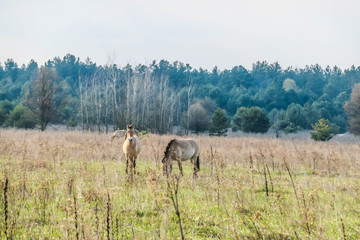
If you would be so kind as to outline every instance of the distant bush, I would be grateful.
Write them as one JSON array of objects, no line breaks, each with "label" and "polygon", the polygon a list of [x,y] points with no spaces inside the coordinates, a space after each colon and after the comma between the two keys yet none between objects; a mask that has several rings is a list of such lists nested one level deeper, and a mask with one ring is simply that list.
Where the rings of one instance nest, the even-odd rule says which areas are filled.
[{"label": "distant bush", "polygon": [[10,112],[13,110],[14,106],[14,104],[7,100],[1,100],[0,103],[0,126],[2,126],[6,121]]},{"label": "distant bush", "polygon": [[10,112],[10,114],[5,125],[6,126],[20,128],[30,129],[35,127],[37,122],[36,119],[35,115],[30,111],[30,109],[20,104],[16,106],[12,112]]},{"label": "distant bush", "polygon": [[232,128],[232,132],[237,132],[238,130],[238,129],[237,125],[233,125]]},{"label": "distant bush", "polygon": [[5,114],[9,114],[14,108],[14,106],[15,104],[7,100],[3,100],[1,101],[0,102],[0,109],[3,109],[5,112]]},{"label": "distant bush", "polygon": [[7,118],[7,114],[6,114],[5,110],[0,108],[0,126],[4,123]]},{"label": "distant bush", "polygon": [[71,115],[68,120],[67,122],[66,120],[66,126],[69,128],[74,129],[78,124],[78,123]]},{"label": "distant bush", "polygon": [[251,132],[252,133],[266,133],[270,127],[270,123],[264,112],[258,107],[254,107],[248,108],[242,107],[237,110],[237,111],[232,120],[233,120],[234,126],[239,126],[241,130],[242,131],[247,133]]},{"label": "distant bush", "polygon": [[284,133],[288,134],[293,133],[295,133],[301,130],[302,129],[301,127],[296,125],[292,123],[287,123],[287,126],[283,129]]},{"label": "distant bush", "polygon": [[142,130],[139,134],[138,137],[141,139],[145,137],[149,137],[150,135],[146,130]]}]

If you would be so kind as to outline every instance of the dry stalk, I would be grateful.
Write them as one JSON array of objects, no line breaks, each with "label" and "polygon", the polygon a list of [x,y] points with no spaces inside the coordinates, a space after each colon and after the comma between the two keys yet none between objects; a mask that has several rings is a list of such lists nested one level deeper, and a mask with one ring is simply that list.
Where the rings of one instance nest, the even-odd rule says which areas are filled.
[{"label": "dry stalk", "polygon": [[274,192],[273,183],[272,179],[271,174],[267,165],[265,165],[267,170],[270,182],[271,186],[271,191]]},{"label": "dry stalk", "polygon": [[185,239],[184,236],[183,230],[180,213],[178,199],[179,186],[180,178],[180,174],[178,175],[174,175],[172,179],[172,182],[168,177],[167,181],[167,185],[168,195],[169,197],[172,201],[174,209],[178,219],[178,222],[182,240]]},{"label": "dry stalk", "polygon": [[74,211],[75,225],[76,235],[76,239],[79,240],[79,236],[78,221],[78,217],[77,202],[75,194],[73,194],[74,206]]},{"label": "dry stalk", "polygon": [[8,231],[7,233],[8,225],[8,207],[8,187],[9,181],[7,177],[6,176],[4,188],[3,190],[4,198],[4,229],[5,236],[7,240],[8,238]]},{"label": "dry stalk", "polygon": [[254,165],[253,160],[252,154],[250,151],[249,157],[250,165],[250,169],[254,168],[253,167],[253,163]]},{"label": "dry stalk", "polygon": [[220,208],[220,179],[217,171],[216,173],[217,188],[217,200],[218,208]]},{"label": "dry stalk", "polygon": [[154,158],[156,169],[159,169],[160,167],[160,162],[159,155],[160,157],[159,151],[161,142],[159,140],[157,145],[156,149],[152,143],[151,146],[154,153]]},{"label": "dry stalk", "polygon": [[304,209],[304,214],[306,226],[307,230],[309,235],[311,235],[310,226],[308,219],[308,211],[306,203],[305,195],[303,191],[302,190],[301,194],[303,202],[304,207],[303,211]]},{"label": "dry stalk", "polygon": [[294,233],[296,237],[296,239],[300,239],[296,231],[294,231]]},{"label": "dry stalk", "polygon": [[42,209],[43,207],[42,221],[45,226],[46,223],[46,213],[47,201],[49,197],[49,194],[47,185],[42,187]]},{"label": "dry stalk", "polygon": [[114,230],[117,237],[119,234],[119,215],[116,215],[115,220],[115,229]]},{"label": "dry stalk", "polygon": [[264,165],[263,169],[265,184],[265,189],[266,195],[268,198],[269,194],[268,183],[267,178],[267,174],[265,165]]},{"label": "dry stalk", "polygon": [[22,199],[23,201],[25,200],[26,190],[27,192],[26,183],[26,170],[24,170],[23,173],[23,177],[22,181],[23,179],[22,190]]},{"label": "dry stalk", "polygon": [[27,170],[26,168],[27,164],[25,163],[26,161],[27,148],[27,144],[23,143],[24,149],[22,152],[22,161],[23,177],[22,192],[22,196],[23,200],[25,200],[26,188],[26,174]]},{"label": "dry stalk", "polygon": [[97,239],[100,239],[100,233],[99,222],[98,207],[98,201],[96,201],[95,208],[95,220],[96,228],[97,232],[96,230],[97,235]]},{"label": "dry stalk", "polygon": [[211,175],[212,177],[215,168],[216,168],[215,164],[215,160],[216,150],[214,151],[212,146],[210,146],[210,157],[211,171]]},{"label": "dry stalk", "polygon": [[[258,238],[256,239],[264,239],[263,236],[257,227],[254,221],[249,217],[245,216],[243,220],[244,225],[250,229],[254,228]],[[251,226],[247,221],[244,220],[248,219],[252,224]]]},{"label": "dry stalk", "polygon": [[346,240],[347,238],[345,228],[345,226],[342,218],[340,218],[341,224],[342,225],[342,229],[343,239]]},{"label": "dry stalk", "polygon": [[106,227],[107,231],[107,239],[109,240],[111,239],[110,235],[111,229],[111,202],[109,193],[107,193],[107,214],[106,219],[107,229]]},{"label": "dry stalk", "polygon": [[235,237],[236,240],[240,239],[238,236],[236,229],[235,222],[235,221],[230,215],[225,205],[226,204],[223,204],[225,211],[229,219],[231,219],[232,229],[234,233]]},{"label": "dry stalk", "polygon": [[300,211],[300,204],[297,193],[296,188],[291,172],[288,164],[285,159],[284,157],[284,164],[286,168],[288,173],[291,180],[292,185],[294,192],[297,202],[299,209]]}]

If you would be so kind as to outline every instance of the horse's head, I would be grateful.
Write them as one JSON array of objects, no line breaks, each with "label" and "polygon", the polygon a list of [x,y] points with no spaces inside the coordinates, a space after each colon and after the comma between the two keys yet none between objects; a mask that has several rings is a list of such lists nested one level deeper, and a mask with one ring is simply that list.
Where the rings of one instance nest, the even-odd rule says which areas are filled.
[{"label": "horse's head", "polygon": [[172,149],[171,151],[171,146],[175,140],[176,139],[174,139],[170,141],[167,146],[165,151],[164,152],[164,159],[163,157],[162,162],[163,164],[167,162],[168,161],[170,161],[173,156]]},{"label": "horse's head", "polygon": [[126,134],[126,138],[128,138],[131,143],[133,141],[133,137],[135,133],[134,124],[128,124]]},{"label": "horse's head", "polygon": [[170,160],[166,157],[166,153],[161,161],[162,164],[161,165],[164,176],[166,175],[167,171],[167,165],[168,165],[167,161]]},{"label": "horse's head", "polygon": [[166,163],[167,159],[166,154],[162,160],[161,159],[162,164]]}]

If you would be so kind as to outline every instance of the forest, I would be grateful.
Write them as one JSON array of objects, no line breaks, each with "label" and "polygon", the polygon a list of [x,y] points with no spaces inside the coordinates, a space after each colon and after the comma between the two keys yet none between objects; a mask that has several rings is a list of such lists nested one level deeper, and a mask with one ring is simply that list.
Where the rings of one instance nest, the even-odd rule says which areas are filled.
[{"label": "forest", "polygon": [[[0,64],[0,126],[5,127],[28,128],[40,127],[43,131],[48,124],[62,124],[70,128],[76,128],[93,131],[106,132],[124,128],[128,122],[134,123],[137,129],[160,134],[170,133],[179,134],[206,132],[215,128],[215,118],[220,115],[226,122],[224,127],[231,127],[234,131],[239,130],[250,132],[266,132],[270,127],[287,132],[294,132],[310,128],[320,119],[324,119],[340,133],[348,131],[348,120],[343,106],[349,99],[354,85],[360,82],[360,67],[351,66],[347,69],[341,69],[337,66],[324,68],[316,64],[300,68],[283,68],[279,63],[255,62],[249,70],[240,65],[230,69],[220,70],[215,66],[211,71],[203,68],[195,69],[188,64],[163,60],[146,65],[140,64],[136,66],[127,65],[122,67],[113,63],[98,65],[88,58],[83,61],[70,53],[62,58],[56,57],[41,66],[32,59],[27,65],[20,66],[11,58]],[[263,123],[252,128],[241,123],[245,121],[244,112],[251,112],[255,115],[264,117]],[[48,103],[44,105],[44,99],[48,99]]]}]

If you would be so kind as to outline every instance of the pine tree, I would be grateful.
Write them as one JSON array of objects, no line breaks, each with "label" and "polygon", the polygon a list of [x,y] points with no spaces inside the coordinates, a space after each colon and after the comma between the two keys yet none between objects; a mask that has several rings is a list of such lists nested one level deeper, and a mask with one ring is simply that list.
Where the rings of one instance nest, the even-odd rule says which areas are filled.
[{"label": "pine tree", "polygon": [[320,119],[314,126],[312,123],[312,128],[316,131],[314,132],[310,132],[311,136],[311,138],[315,140],[316,141],[328,141],[335,135],[339,132],[339,127],[338,127],[334,124],[330,123],[330,121],[326,119]]},{"label": "pine tree", "polygon": [[228,126],[228,121],[227,117],[225,113],[222,109],[218,108],[215,111],[213,116],[209,133],[210,136],[226,136],[226,134]]}]

